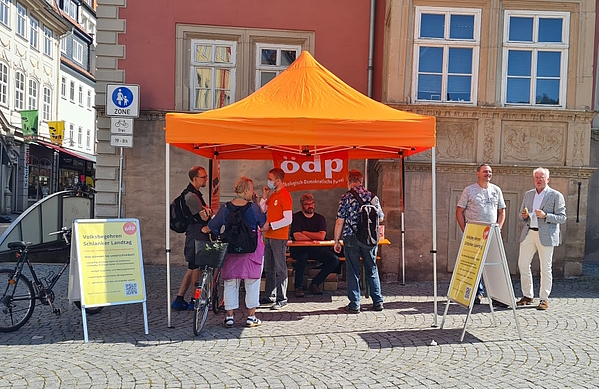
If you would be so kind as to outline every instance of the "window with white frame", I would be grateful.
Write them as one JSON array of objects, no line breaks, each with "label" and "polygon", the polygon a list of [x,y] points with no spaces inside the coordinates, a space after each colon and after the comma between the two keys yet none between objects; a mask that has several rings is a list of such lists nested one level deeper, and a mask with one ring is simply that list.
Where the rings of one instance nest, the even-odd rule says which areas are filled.
[{"label": "window with white frame", "polygon": [[83,145],[82,140],[83,133],[83,129],[84,128],[80,127],[78,129],[78,139],[77,144],[80,148]]},{"label": "window with white frame", "polygon": [[72,123],[70,123],[69,128],[69,145],[72,146],[74,145],[74,124]]},{"label": "window with white frame", "polygon": [[38,37],[39,25],[38,21],[34,18],[30,16],[30,44],[32,48],[38,49]]},{"label": "window with white frame", "polygon": [[52,42],[53,34],[52,30],[45,26],[44,27],[44,54],[50,57],[52,57]]},{"label": "window with white frame", "polygon": [[69,13],[71,2],[70,0],[62,0],[62,5],[61,9],[68,15]]},{"label": "window with white frame", "polygon": [[70,83],[70,101],[74,102],[75,100],[75,83],[76,82],[72,81]]},{"label": "window with white frame", "polygon": [[32,79],[30,79],[28,85],[29,86],[28,91],[28,109],[31,110],[37,110],[38,108],[38,84],[36,80]]},{"label": "window with white frame", "polygon": [[65,77],[61,77],[61,97],[66,99],[66,88],[67,90],[66,83],[66,79]]},{"label": "window with white frame", "polygon": [[191,110],[206,110],[223,107],[233,102],[235,93],[236,47],[236,42],[222,41],[192,40],[191,45],[192,49],[190,87],[190,106]]},{"label": "window with white frame", "polygon": [[73,46],[73,59],[81,64],[83,63],[83,45],[78,41],[74,39],[73,40],[72,42]]},{"label": "window with white frame", "polygon": [[63,38],[62,38],[60,42],[61,53],[63,54],[67,54],[67,37]]},{"label": "window with white frame", "polygon": [[276,45],[268,44],[257,44],[256,47],[257,48],[255,88],[256,90],[263,86],[287,68],[301,53],[301,46]]},{"label": "window with white frame", "polygon": [[92,99],[91,94],[92,96],[91,90],[88,90],[87,93],[87,107],[90,111],[91,110],[92,104]]},{"label": "window with white frame", "polygon": [[10,26],[10,6],[11,0],[0,0],[0,22],[6,26]]},{"label": "window with white frame", "polygon": [[26,34],[26,24],[27,12],[26,8],[19,3],[17,3],[17,28],[16,30],[17,34],[26,39],[27,39]]},{"label": "window with white frame", "polygon": [[80,106],[83,106],[83,87],[84,86],[80,85],[78,91],[78,102]]},{"label": "window with white frame", "polygon": [[91,130],[88,129],[87,131],[86,144],[86,149],[89,150],[91,149]]},{"label": "window with white frame", "polygon": [[43,101],[42,118],[45,122],[51,120],[51,110],[52,96],[50,87],[44,86],[43,91]]},{"label": "window with white frame", "polygon": [[20,71],[15,71],[15,109],[20,110],[24,110],[25,94],[25,74]]},{"label": "window with white frame", "polygon": [[568,50],[569,46],[569,22],[570,14],[565,12],[519,11],[509,10],[505,12],[503,48],[502,101],[503,105],[550,106],[565,108],[566,104]]},{"label": "window with white frame", "polygon": [[[77,15],[78,13],[78,7],[76,3],[72,1],[70,1],[71,5],[70,3],[69,15],[73,20],[78,21]],[[65,0],[65,2],[68,1],[70,0]]]},{"label": "window with white frame", "polygon": [[0,62],[0,104],[7,105],[8,103],[9,76],[8,67],[5,63]]},{"label": "window with white frame", "polygon": [[480,31],[481,9],[427,7],[416,7],[413,77],[412,84],[412,101],[476,104],[476,100],[478,68],[480,45]]}]

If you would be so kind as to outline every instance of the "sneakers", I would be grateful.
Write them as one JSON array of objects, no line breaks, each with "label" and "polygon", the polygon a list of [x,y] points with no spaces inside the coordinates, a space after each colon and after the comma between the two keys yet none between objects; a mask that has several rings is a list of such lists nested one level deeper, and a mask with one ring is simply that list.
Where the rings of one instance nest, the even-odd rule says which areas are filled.
[{"label": "sneakers", "polygon": [[537,307],[535,308],[538,310],[547,310],[548,308],[548,304],[547,300],[541,300]]},{"label": "sneakers", "polygon": [[309,287],[309,291],[313,294],[318,295],[322,295],[323,293],[323,292],[318,285],[314,284],[311,284]]},{"label": "sneakers", "polygon": [[533,302],[534,300],[535,299],[524,296],[516,303],[518,305],[516,306],[520,306],[531,305]]},{"label": "sneakers", "polygon": [[474,304],[477,305],[481,304],[483,298],[482,294],[477,294],[474,301]]},{"label": "sneakers", "polygon": [[373,310],[376,311],[383,311],[384,308],[383,303],[384,302],[381,302],[373,304]]},{"label": "sneakers", "polygon": [[359,314],[360,312],[360,308],[355,308],[351,307],[349,304],[343,308],[346,313],[349,314]]},{"label": "sneakers", "polygon": [[269,298],[267,297],[263,297],[265,298],[260,298],[259,302],[261,306],[273,306],[274,302]]},{"label": "sneakers", "polygon": [[300,288],[296,288],[294,293],[295,295],[295,297],[301,298],[305,296],[305,295],[301,287]]},{"label": "sneakers", "polygon": [[252,317],[248,317],[246,321],[246,326],[249,327],[254,327],[259,326],[262,324],[261,320],[255,317],[251,318]]},{"label": "sneakers", "polygon": [[286,300],[280,300],[282,301],[277,301],[271,308],[271,310],[280,310],[286,308],[288,304]]},{"label": "sneakers", "polygon": [[174,310],[182,311],[184,310],[188,310],[189,308],[189,304],[183,300],[180,301],[176,300],[172,302],[171,308]]},{"label": "sneakers", "polygon": [[195,304],[195,300],[193,299],[189,302],[188,306],[188,310],[194,310]]},{"label": "sneakers", "polygon": [[232,316],[230,317],[225,317],[224,323],[225,327],[229,328],[233,327],[234,323],[234,317]]}]

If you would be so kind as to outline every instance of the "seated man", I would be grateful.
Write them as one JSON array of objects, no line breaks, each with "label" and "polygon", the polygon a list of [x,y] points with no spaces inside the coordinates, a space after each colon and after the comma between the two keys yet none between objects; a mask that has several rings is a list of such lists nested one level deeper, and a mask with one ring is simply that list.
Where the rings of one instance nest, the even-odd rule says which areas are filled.
[{"label": "seated man", "polygon": [[[290,247],[290,256],[296,260],[295,267],[295,297],[304,297],[303,286],[303,275],[308,259],[312,259],[322,263],[321,271],[314,277],[309,288],[310,292],[317,294],[322,294],[322,289],[318,286],[323,283],[329,274],[336,269],[339,263],[339,258],[330,247]],[[326,240],[326,220],[321,214],[315,213],[315,203],[313,195],[309,193],[304,193],[300,199],[301,211],[294,214],[290,230],[293,240],[298,241]]]}]

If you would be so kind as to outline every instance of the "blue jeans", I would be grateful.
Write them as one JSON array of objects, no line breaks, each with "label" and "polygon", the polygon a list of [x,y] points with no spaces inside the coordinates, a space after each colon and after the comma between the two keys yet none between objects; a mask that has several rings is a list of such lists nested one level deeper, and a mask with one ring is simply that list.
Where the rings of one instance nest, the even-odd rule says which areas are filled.
[{"label": "blue jeans", "polygon": [[383,301],[378,270],[376,263],[376,258],[378,246],[369,247],[359,242],[354,235],[344,236],[344,251],[346,260],[347,274],[347,295],[350,302],[349,307],[357,310],[360,306],[360,286],[359,282],[360,266],[360,257],[362,257],[364,268],[364,276],[367,281],[373,301],[373,304],[382,303]]}]

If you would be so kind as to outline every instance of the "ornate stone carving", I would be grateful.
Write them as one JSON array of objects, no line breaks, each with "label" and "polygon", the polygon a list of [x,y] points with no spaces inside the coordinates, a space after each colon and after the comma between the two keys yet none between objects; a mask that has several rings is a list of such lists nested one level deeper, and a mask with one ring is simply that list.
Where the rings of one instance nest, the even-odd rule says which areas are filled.
[{"label": "ornate stone carving", "polygon": [[[437,139],[436,156],[438,160],[454,161],[459,162],[473,162],[475,158],[476,141],[475,126],[475,121],[455,121],[438,121],[436,129],[437,131]],[[409,158],[411,160],[427,161],[431,159],[431,149]]]},{"label": "ornate stone carving", "polygon": [[573,139],[573,152],[572,163],[575,165],[580,166],[584,164],[584,160],[583,147],[585,144],[585,135],[583,131],[575,131]]},{"label": "ornate stone carving", "polygon": [[11,41],[9,38],[4,36],[5,35],[0,35],[0,44],[4,47],[8,49],[10,49]]},{"label": "ornate stone carving", "polygon": [[540,122],[541,123],[503,121],[502,142],[502,163],[517,162],[528,162],[558,164],[563,163],[565,159],[565,144],[566,124],[562,123]]},{"label": "ornate stone carving", "polygon": [[[578,180],[583,179],[589,179],[597,169],[593,167],[577,167],[549,166],[550,172],[552,178],[570,178]],[[535,166],[531,166],[515,165],[505,166],[497,164],[493,164],[493,174],[497,176],[500,175],[526,176],[532,175],[532,171]],[[436,163],[436,173],[463,173],[474,174],[478,164],[459,163],[458,164],[446,163]],[[431,162],[416,162],[412,160],[406,162],[405,170],[412,172],[431,172]]]},{"label": "ornate stone carving", "polygon": [[495,147],[495,135],[494,120],[490,119],[485,119],[484,130],[485,141],[484,148],[484,160],[488,163],[492,163],[493,159]]}]

